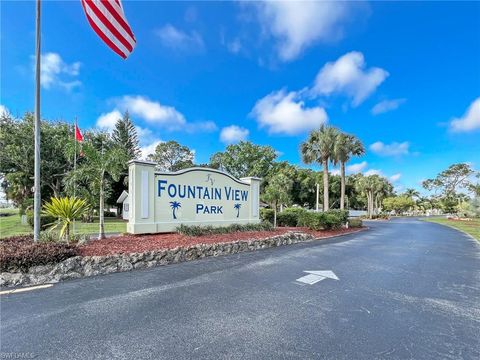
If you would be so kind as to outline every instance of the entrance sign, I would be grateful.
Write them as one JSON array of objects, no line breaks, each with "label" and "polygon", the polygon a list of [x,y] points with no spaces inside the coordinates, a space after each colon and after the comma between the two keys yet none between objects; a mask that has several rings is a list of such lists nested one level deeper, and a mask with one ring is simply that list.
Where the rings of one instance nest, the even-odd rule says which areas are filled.
[{"label": "entrance sign", "polygon": [[173,172],[155,172],[155,163],[146,161],[132,160],[129,164],[129,209],[127,231],[134,234],[169,232],[173,231],[180,225],[211,225],[223,226],[233,224],[259,223],[259,195],[261,179],[253,177],[238,179],[224,172],[214,169],[197,167]]}]

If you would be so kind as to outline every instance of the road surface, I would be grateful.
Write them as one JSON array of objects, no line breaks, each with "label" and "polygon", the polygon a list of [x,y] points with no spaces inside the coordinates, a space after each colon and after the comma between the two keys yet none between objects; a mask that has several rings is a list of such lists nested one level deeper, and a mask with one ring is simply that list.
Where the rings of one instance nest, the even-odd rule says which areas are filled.
[{"label": "road surface", "polygon": [[[317,359],[480,359],[480,246],[476,241],[453,229],[412,219],[398,219],[388,222],[370,222],[371,230],[331,240],[300,244],[125,273],[121,273],[60,283],[50,288],[1,296],[1,359],[14,354],[43,359]],[[312,285],[296,282],[310,270],[332,270],[340,280],[327,278]]]}]

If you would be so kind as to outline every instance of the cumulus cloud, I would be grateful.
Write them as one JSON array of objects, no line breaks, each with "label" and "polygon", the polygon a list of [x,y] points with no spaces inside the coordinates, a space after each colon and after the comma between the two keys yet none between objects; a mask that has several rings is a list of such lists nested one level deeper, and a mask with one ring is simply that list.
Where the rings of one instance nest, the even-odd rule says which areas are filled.
[{"label": "cumulus cloud", "polygon": [[141,154],[141,159],[142,159],[146,160],[148,156],[154,153],[156,148],[158,145],[159,144],[163,142],[164,141],[158,140],[154,140],[154,141],[140,148]]},{"label": "cumulus cloud", "polygon": [[390,144],[385,144],[380,141],[378,141],[370,145],[370,150],[379,155],[386,156],[396,156],[405,155],[409,154],[409,150],[410,142],[401,142],[403,143],[394,142]]},{"label": "cumulus cloud", "polygon": [[365,161],[363,161],[363,162],[355,164],[349,165],[346,167],[346,171],[350,173],[357,173],[361,172],[367,167],[368,163]]},{"label": "cumulus cloud", "polygon": [[175,50],[186,51],[199,51],[204,49],[204,43],[203,39],[200,34],[194,31],[188,33],[176,28],[170,24],[168,24],[163,27],[155,31],[155,33],[160,40],[163,46],[168,47]]},{"label": "cumulus cloud", "polygon": [[473,101],[467,110],[463,117],[453,119],[450,123],[450,129],[455,132],[468,132],[480,129],[480,97],[479,97]]},{"label": "cumulus cloud", "polygon": [[123,117],[119,110],[117,109],[107,113],[102,113],[98,118],[96,122],[96,126],[101,129],[104,130],[108,131],[112,131],[115,126],[116,122]]},{"label": "cumulus cloud", "polygon": [[366,176],[375,175],[383,176],[383,174],[381,170],[377,169],[369,169],[368,171],[364,172],[365,177]]},{"label": "cumulus cloud", "polygon": [[385,100],[378,103],[372,108],[371,112],[373,115],[377,115],[391,111],[395,110],[402,104],[407,100],[402,98],[401,99]]},{"label": "cumulus cloud", "polygon": [[389,177],[389,179],[391,182],[395,182],[399,180],[401,178],[402,174],[401,173],[397,173]]},{"label": "cumulus cloud", "polygon": [[149,123],[163,126],[170,129],[175,129],[185,125],[186,121],[184,115],[178,111],[173,107],[164,105],[157,101],[152,101],[146,97],[137,95],[138,96],[124,96],[121,98],[116,100],[117,106],[123,111],[128,110],[132,116],[140,117]]},{"label": "cumulus cloud", "polygon": [[249,130],[235,125],[233,125],[226,127],[222,128],[222,129],[220,133],[220,139],[223,143],[228,144],[236,143],[240,141],[246,140],[249,134]]},{"label": "cumulus cloud", "polygon": [[284,89],[274,92],[257,101],[251,113],[254,116],[261,127],[266,127],[270,133],[282,133],[291,135],[298,134],[316,128],[325,123],[328,119],[325,109],[317,106],[308,108],[300,98],[299,92],[286,92]]},{"label": "cumulus cloud", "polygon": [[3,115],[9,115],[10,113],[8,109],[8,108],[3,105],[0,104],[0,116]]},{"label": "cumulus cloud", "polygon": [[77,78],[79,74],[81,64],[80,62],[76,62],[69,64],[64,61],[58,53],[49,52],[41,55],[41,71],[40,78],[41,86],[46,89],[49,89],[53,87],[60,87],[68,91],[81,85],[81,83]]},{"label": "cumulus cloud", "polygon": [[264,33],[269,35],[276,39],[278,48],[278,53],[281,60],[288,61],[295,59],[308,47],[318,42],[330,42],[340,39],[343,34],[343,26],[352,11],[352,7],[359,5],[349,2],[313,1],[268,1],[248,3],[252,6],[254,6],[263,29]]},{"label": "cumulus cloud", "polygon": [[344,94],[352,99],[352,105],[357,106],[361,103],[376,90],[379,85],[390,75],[386,70],[376,67],[367,68],[364,56],[361,52],[353,51],[342,56],[334,62],[330,62],[324,65],[317,75],[312,91],[313,95],[329,95],[337,93]]}]

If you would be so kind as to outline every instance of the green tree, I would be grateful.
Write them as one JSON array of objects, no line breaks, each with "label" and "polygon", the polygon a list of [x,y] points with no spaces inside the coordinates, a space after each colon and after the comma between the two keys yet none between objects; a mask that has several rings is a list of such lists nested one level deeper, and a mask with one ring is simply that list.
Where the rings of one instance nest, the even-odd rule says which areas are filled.
[{"label": "green tree", "polygon": [[279,174],[272,177],[269,184],[266,186],[262,199],[267,203],[273,208],[274,212],[274,227],[276,227],[277,221],[276,222],[278,208],[281,204],[285,204],[290,201],[289,192],[292,185],[292,181],[288,177],[283,174]]},{"label": "green tree", "polygon": [[388,180],[378,175],[371,175],[367,176],[363,176],[359,178],[356,184],[357,190],[362,193],[366,197],[367,201],[367,215],[370,219],[378,210],[380,205],[383,198],[388,196],[392,194],[393,190],[393,186],[388,182]]},{"label": "green tree", "polygon": [[[0,115],[0,178],[3,178],[2,187],[8,200],[12,200],[18,207],[30,202],[33,195],[34,158],[33,114],[27,113],[20,119],[14,119],[11,115],[4,113]],[[66,156],[62,150],[69,139],[73,139],[73,127],[65,122],[57,122],[41,121],[41,191],[43,199],[53,196],[59,196],[63,190],[62,178],[73,165],[73,157]]]},{"label": "green tree", "polygon": [[339,133],[334,144],[333,151],[333,160],[334,164],[340,164],[341,187],[340,192],[340,209],[344,209],[345,199],[346,180],[345,169],[346,163],[350,160],[352,156],[360,156],[365,153],[365,149],[362,143],[358,138],[353,135],[343,133]]},{"label": "green tree", "polygon": [[[120,146],[116,145],[108,134],[101,133],[93,136],[82,144],[82,149],[84,156],[81,162],[75,171],[71,171],[66,178],[66,182],[70,183],[70,187],[77,181],[88,183],[91,190],[97,192],[99,197],[98,203],[99,205],[99,239],[105,238],[104,221],[105,189],[108,175],[117,182],[122,173],[127,159],[125,151]],[[68,149],[72,149],[71,143]]]},{"label": "green tree", "polygon": [[157,163],[157,169],[161,171],[176,171],[193,166],[194,153],[186,146],[181,145],[176,141],[169,141],[158,144],[156,148],[154,153],[148,156],[148,160],[152,161]]},{"label": "green tree", "polygon": [[229,145],[224,152],[218,152],[211,156],[210,161],[211,167],[223,170],[237,178],[252,176],[264,178],[268,175],[277,156],[276,152],[272,147],[268,146],[257,145],[247,141],[242,141],[236,144]]},{"label": "green tree", "polygon": [[420,197],[420,192],[415,189],[411,188],[407,188],[404,193],[404,194],[406,197],[415,198],[419,199]]},{"label": "green tree", "polygon": [[386,197],[383,201],[383,206],[385,210],[390,211],[394,211],[397,213],[402,213],[408,210],[416,204],[410,196],[395,196],[393,197]]},{"label": "green tree", "polygon": [[319,130],[315,130],[310,133],[307,141],[301,144],[300,150],[303,162],[307,164],[316,163],[320,164],[323,169],[323,198],[324,196],[323,207],[324,211],[329,210],[329,185],[328,162],[332,159],[334,152],[334,146],[339,133],[337,129],[330,126],[322,125]]},{"label": "green tree", "polygon": [[118,119],[113,130],[112,135],[113,140],[115,144],[123,148],[127,152],[127,156],[128,160],[137,159],[141,156],[137,131],[127,111],[124,114],[122,119]]},{"label": "green tree", "polygon": [[467,188],[472,185],[469,177],[475,174],[470,165],[466,163],[458,163],[452,165],[447,169],[441,172],[434,178],[423,181],[422,186],[426,189],[438,193],[440,192],[444,197],[451,198],[455,198],[458,188]]}]

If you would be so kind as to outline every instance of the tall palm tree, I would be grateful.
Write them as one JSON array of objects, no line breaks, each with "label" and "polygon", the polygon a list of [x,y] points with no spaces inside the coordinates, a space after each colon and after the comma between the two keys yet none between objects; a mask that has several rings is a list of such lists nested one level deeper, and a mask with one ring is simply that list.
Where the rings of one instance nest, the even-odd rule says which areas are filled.
[{"label": "tall palm tree", "polygon": [[[111,137],[107,134],[101,133],[95,135],[82,144],[82,151],[84,155],[84,159],[77,169],[69,173],[65,180],[69,187],[75,186],[75,181],[84,182],[90,184],[92,191],[96,192],[99,196],[99,232],[98,239],[105,238],[104,212],[105,194],[105,188],[107,181],[109,175],[114,181],[118,181],[128,159],[125,150],[112,142]],[[67,152],[71,150],[71,146],[68,147]]]},{"label": "tall palm tree", "polygon": [[345,170],[346,164],[352,156],[360,156],[365,153],[365,149],[362,143],[358,138],[353,135],[343,133],[339,133],[336,140],[334,144],[333,153],[333,162],[336,166],[340,162],[341,182],[341,188],[340,209],[344,210],[345,198],[345,177],[346,179]]},{"label": "tall palm tree", "polygon": [[420,193],[415,189],[411,188],[407,188],[405,192],[404,193],[405,196],[409,197],[413,198],[412,199],[416,197],[417,199],[420,198]]},{"label": "tall palm tree", "polygon": [[310,133],[307,141],[301,144],[300,150],[303,162],[307,164],[318,163],[322,165],[323,169],[323,198],[324,196],[323,205],[323,210],[326,211],[329,209],[329,188],[328,165],[329,160],[331,160],[334,152],[334,145],[338,136],[339,132],[335,127],[322,125],[319,130],[315,130]]}]

